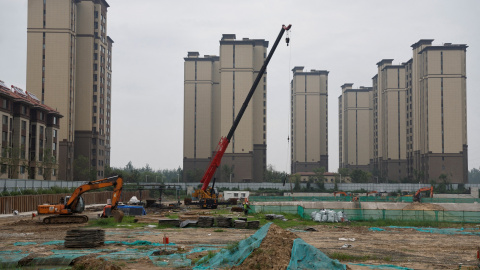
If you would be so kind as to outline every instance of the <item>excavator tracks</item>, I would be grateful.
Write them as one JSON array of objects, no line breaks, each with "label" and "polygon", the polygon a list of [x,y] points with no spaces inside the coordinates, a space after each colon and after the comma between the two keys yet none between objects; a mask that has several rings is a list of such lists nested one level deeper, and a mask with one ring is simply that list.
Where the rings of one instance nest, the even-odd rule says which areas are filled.
[{"label": "excavator tracks", "polygon": [[89,221],[88,216],[84,215],[70,215],[66,216],[50,216],[43,219],[43,223],[48,224],[76,224],[85,223]]}]

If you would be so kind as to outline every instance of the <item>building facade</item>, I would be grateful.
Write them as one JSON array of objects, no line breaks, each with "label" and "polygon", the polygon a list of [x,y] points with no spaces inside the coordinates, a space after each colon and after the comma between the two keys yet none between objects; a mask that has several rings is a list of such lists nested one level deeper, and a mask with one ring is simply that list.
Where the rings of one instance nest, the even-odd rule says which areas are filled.
[{"label": "building facade", "polygon": [[292,68],[293,76],[291,84],[291,170],[292,174],[299,172],[312,172],[314,169],[323,167],[328,171],[328,76],[329,71],[324,70],[319,70],[303,71],[304,67],[299,66]]},{"label": "building facade", "polygon": [[74,180],[73,169],[73,160],[82,156],[88,159],[89,169],[96,171],[97,177],[104,177],[104,166],[110,163],[111,81],[112,71],[111,62],[113,40],[107,36],[107,13],[108,3],[103,0],[66,1],[52,0],[37,1],[29,0],[28,5],[27,54],[27,89],[36,95],[42,103],[46,103],[55,108],[65,117],[64,127],[59,131],[59,166],[58,179]]},{"label": "building facade", "polygon": [[[184,64],[184,159],[183,164],[185,181],[199,181],[207,168],[214,154],[221,137],[227,135],[239,110],[242,106],[249,91],[266,57],[268,41],[260,39],[248,39],[236,40],[235,34],[224,34],[220,42],[220,56],[207,55],[201,58],[198,52],[189,52]],[[243,182],[261,182],[266,168],[266,75],[264,75],[257,88],[237,128],[223,157],[221,166],[217,169],[216,178],[222,181]]]},{"label": "building facade", "polygon": [[58,176],[59,147],[59,141],[60,119],[62,116],[59,112],[42,103],[35,95],[15,86],[9,87],[2,81],[0,81],[0,115],[2,123],[1,159],[0,178],[50,180],[56,180]]},{"label": "building facade", "polygon": [[[451,183],[468,183],[468,155],[466,99],[466,51],[467,45],[446,43],[441,45],[432,45],[433,39],[423,39],[412,45],[413,57],[408,61],[399,65],[392,65],[393,59],[384,59],[377,63],[378,72],[372,79],[372,103],[373,115],[371,124],[372,158],[370,163],[372,175],[382,182],[403,181],[428,183],[432,180]],[[345,97],[339,96],[339,135],[340,167],[345,167],[350,158],[347,147],[353,134],[348,131],[347,107]]]},{"label": "building facade", "polygon": [[468,183],[468,154],[467,131],[466,94],[466,45],[446,43],[442,45],[432,45],[433,40],[419,40],[419,41],[411,46],[413,50],[413,58],[405,64],[407,87],[407,142],[408,164],[408,177],[427,184],[431,179],[442,179],[451,183]]},{"label": "building facade", "polygon": [[358,169],[365,170],[371,170],[370,165],[373,158],[373,91],[371,87],[361,87],[358,89],[352,89],[353,84],[349,83],[342,85],[342,95],[339,96],[339,144],[340,148],[339,157],[340,161],[339,168],[348,168],[352,170]]},{"label": "building facade", "polygon": [[376,136],[374,143],[374,148],[378,150],[375,157],[375,174],[387,182],[391,179],[396,181],[401,180],[407,177],[406,160],[406,99],[405,76],[405,69],[403,65],[392,65],[392,59],[384,59],[377,63],[378,73],[373,79],[374,103],[374,121]]}]

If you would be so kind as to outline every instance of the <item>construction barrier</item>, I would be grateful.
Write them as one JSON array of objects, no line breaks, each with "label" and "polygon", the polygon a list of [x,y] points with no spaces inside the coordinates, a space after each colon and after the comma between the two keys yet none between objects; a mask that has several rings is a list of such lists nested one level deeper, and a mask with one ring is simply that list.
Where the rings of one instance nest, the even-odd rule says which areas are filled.
[{"label": "construction barrier", "polygon": [[[347,201],[352,201],[353,197],[351,196],[330,196],[326,197],[298,196],[250,196],[249,199],[252,202],[264,202],[287,201]],[[413,202],[413,196],[358,196],[358,201],[363,202]],[[480,198],[426,198],[424,197],[420,199],[424,203],[476,203],[474,202],[480,203]]]},{"label": "construction barrier", "polygon": [[[397,210],[375,209],[330,209],[337,212],[340,211],[344,212],[347,216],[349,220],[356,221],[383,220],[421,221],[447,222],[464,223],[480,223],[480,212],[476,211],[452,211],[430,210]],[[310,213],[321,209],[311,209],[300,206],[287,205],[283,206],[259,205],[251,205],[251,212],[258,213],[272,213],[279,214],[284,213],[297,214],[305,219],[311,219]]]},{"label": "construction barrier", "polygon": [[[38,205],[47,204],[59,204],[61,197],[66,198],[64,197],[69,196],[72,194],[44,194],[40,195],[30,195],[12,196],[0,197],[0,214],[11,214],[15,209],[19,212],[27,212],[36,211]],[[106,204],[108,199],[112,199],[112,191],[105,191],[103,192],[89,192],[82,194],[86,205],[91,204]],[[147,192],[140,193],[139,191],[124,191],[121,195],[121,201],[128,201],[133,195],[140,199],[150,199]]]}]

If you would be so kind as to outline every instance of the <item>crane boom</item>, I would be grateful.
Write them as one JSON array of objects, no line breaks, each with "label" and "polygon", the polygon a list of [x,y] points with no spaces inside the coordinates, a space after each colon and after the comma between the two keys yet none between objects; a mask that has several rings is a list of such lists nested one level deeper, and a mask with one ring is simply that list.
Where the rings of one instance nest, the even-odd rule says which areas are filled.
[{"label": "crane boom", "polygon": [[226,150],[240,121],[260,81],[265,72],[270,60],[278,45],[285,31],[291,29],[291,24],[287,26],[283,25],[282,24],[282,28],[276,39],[272,48],[264,62],[242,106],[237,115],[227,136],[225,137],[221,137],[214,156],[201,181],[203,184],[201,190],[206,191],[213,176],[220,165],[222,157]]}]

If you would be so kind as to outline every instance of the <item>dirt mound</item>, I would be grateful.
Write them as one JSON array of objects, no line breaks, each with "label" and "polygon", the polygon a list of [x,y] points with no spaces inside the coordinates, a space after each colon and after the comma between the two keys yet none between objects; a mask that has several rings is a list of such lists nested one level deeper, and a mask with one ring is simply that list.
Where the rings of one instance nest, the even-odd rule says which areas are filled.
[{"label": "dirt mound", "polygon": [[434,204],[424,203],[418,203],[414,202],[416,203],[412,203],[403,208],[403,210],[431,210],[442,211],[446,209],[442,207],[442,206]]},{"label": "dirt mound", "polygon": [[102,258],[98,259],[93,256],[84,256],[74,260],[72,269],[75,270],[95,270],[99,269],[106,270],[120,270],[123,269],[119,266],[114,264],[114,263],[107,261]]},{"label": "dirt mound", "polygon": [[253,251],[249,257],[245,259],[243,263],[239,266],[232,268],[233,269],[286,269],[289,263],[294,239],[299,238],[293,233],[285,230],[272,223],[266,236],[258,248]]}]

